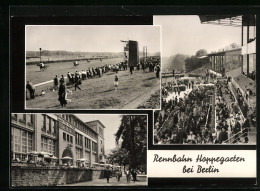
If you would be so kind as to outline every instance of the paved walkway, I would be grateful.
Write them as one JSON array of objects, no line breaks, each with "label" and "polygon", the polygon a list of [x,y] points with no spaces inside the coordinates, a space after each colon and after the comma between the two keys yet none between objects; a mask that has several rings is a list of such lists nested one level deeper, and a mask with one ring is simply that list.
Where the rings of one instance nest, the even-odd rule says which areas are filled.
[{"label": "paved walkway", "polygon": [[118,182],[116,177],[111,177],[108,184],[106,178],[93,180],[93,181],[82,182],[73,184],[68,184],[65,186],[147,186],[147,176],[145,175],[138,175],[137,178],[138,181],[134,182],[132,181],[132,177],[130,183],[127,183],[125,174],[123,175],[120,180],[120,182]]}]

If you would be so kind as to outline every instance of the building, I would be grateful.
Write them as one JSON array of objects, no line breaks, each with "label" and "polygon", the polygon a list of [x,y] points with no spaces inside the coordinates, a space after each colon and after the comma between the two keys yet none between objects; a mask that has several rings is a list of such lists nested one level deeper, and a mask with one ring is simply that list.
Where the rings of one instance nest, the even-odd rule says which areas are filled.
[{"label": "building", "polygon": [[75,166],[79,165],[83,161],[86,165],[91,166],[96,163],[105,163],[104,140],[104,132],[105,126],[99,121],[84,122],[74,115],[68,114],[12,114],[11,119],[11,159],[18,158],[22,160],[27,160],[30,153],[34,151],[37,152],[45,152],[50,153],[57,157],[60,165],[68,161],[63,159],[65,157],[70,157],[69,161]]},{"label": "building", "polygon": [[[254,113],[256,110],[256,60],[256,15],[199,15],[200,20],[202,24],[210,24],[226,26],[239,27],[241,28],[241,48],[231,50],[227,50],[220,52],[212,53],[208,55],[210,57],[211,65],[211,69],[216,72],[221,73],[231,78],[232,85],[235,90],[239,90],[248,107],[251,109],[250,114]],[[231,59],[226,59],[231,56]],[[233,92],[236,93],[236,91]]]}]

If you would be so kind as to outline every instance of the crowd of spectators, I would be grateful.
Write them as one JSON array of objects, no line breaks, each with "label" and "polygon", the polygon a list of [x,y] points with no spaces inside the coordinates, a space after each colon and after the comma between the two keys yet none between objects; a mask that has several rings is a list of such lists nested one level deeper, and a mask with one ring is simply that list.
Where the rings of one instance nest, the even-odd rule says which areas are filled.
[{"label": "crowd of spectators", "polygon": [[[154,135],[155,143],[160,144],[174,144],[197,143],[205,143],[212,139],[211,134],[211,128],[207,123],[209,112],[212,109],[210,103],[213,100],[210,98],[214,93],[214,86],[194,86],[194,82],[190,82],[184,79],[177,82],[179,84],[184,84],[188,86],[186,87],[192,89],[189,94],[184,94],[183,98],[177,96],[177,92],[175,92],[176,95],[174,99],[170,99],[169,101],[163,100],[162,106],[163,112],[158,111],[155,115],[155,122],[156,122]],[[171,86],[171,82],[170,84],[163,87],[164,94],[168,92]]]}]

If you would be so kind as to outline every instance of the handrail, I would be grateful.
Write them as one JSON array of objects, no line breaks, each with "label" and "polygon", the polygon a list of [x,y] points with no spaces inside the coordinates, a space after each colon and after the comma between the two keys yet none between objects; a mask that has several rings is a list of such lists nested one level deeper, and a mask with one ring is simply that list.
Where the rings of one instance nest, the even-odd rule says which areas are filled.
[{"label": "handrail", "polygon": [[235,140],[239,138],[243,135],[249,132],[244,132],[243,134],[242,130],[232,136],[228,139],[225,141],[223,142],[226,143],[230,141],[230,140],[238,134],[241,133]]}]

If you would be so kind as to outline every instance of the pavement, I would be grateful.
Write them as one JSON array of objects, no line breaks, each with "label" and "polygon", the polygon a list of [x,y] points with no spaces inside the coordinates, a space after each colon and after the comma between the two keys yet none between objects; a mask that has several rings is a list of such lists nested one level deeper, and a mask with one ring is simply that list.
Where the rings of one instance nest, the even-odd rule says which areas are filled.
[{"label": "pavement", "polygon": [[118,182],[116,177],[113,177],[109,179],[109,183],[108,184],[106,178],[93,180],[94,181],[89,181],[72,184],[68,184],[65,186],[147,186],[147,176],[145,175],[139,175],[138,174],[137,179],[139,181],[133,182],[132,177],[130,183],[127,183],[125,174],[120,178],[120,182]]}]

